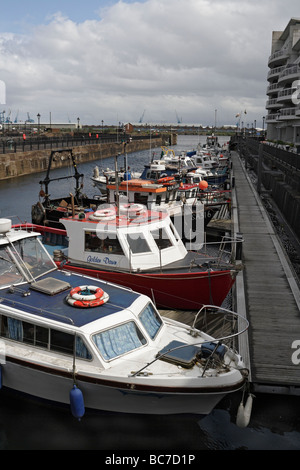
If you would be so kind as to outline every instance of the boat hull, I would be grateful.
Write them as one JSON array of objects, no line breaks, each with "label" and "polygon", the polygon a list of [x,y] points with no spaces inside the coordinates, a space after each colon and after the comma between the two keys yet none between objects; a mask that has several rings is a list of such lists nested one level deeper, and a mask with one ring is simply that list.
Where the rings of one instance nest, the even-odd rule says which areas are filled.
[{"label": "boat hull", "polygon": [[[143,386],[136,385],[137,378],[134,383],[126,382],[118,382],[112,379],[108,380],[98,379],[93,376],[76,376],[76,385],[82,394],[83,398],[84,408],[95,411],[106,411],[124,413],[156,415],[179,414],[189,414],[208,415],[226,395],[240,390],[243,384],[241,379],[239,383],[227,387],[223,385],[218,388],[205,390],[188,388],[178,389],[170,387],[162,387],[161,392],[159,387]],[[71,372],[58,371],[42,366],[33,365],[20,360],[11,362],[8,357],[6,362],[3,366],[3,388],[57,404],[70,405],[70,392],[74,384]]]},{"label": "boat hull", "polygon": [[57,262],[57,266],[66,270],[108,281],[134,290],[151,298],[159,308],[190,310],[199,310],[202,306],[207,304],[221,306],[233,285],[235,281],[236,273],[232,270],[216,271],[173,273],[131,273],[105,270],[95,267],[85,267],[76,265],[71,262],[63,263]]}]

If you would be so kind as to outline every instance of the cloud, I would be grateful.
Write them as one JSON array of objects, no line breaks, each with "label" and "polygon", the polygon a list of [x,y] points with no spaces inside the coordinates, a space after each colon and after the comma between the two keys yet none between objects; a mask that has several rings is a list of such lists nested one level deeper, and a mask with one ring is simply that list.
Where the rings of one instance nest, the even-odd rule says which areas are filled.
[{"label": "cloud", "polygon": [[[144,121],[176,122],[175,109],[185,122],[209,124],[214,123],[214,110],[218,109],[219,119],[225,124],[234,123],[236,113],[246,106],[248,119],[259,119],[265,114],[267,63],[271,48],[272,30],[283,30],[291,17],[282,18],[281,6],[278,1],[251,2],[231,0],[148,0],[142,3],[128,3],[121,1],[110,6],[99,10],[99,18],[75,22],[58,12],[45,23],[36,27],[28,35],[0,34],[1,79],[6,83],[7,108],[22,110],[24,115],[29,111],[33,117],[39,112],[45,123],[51,111],[53,121],[67,122],[68,115],[74,123],[79,116],[82,123],[99,124],[103,118],[105,123],[136,122],[145,108]],[[287,4],[296,7],[296,2],[288,0]]]}]

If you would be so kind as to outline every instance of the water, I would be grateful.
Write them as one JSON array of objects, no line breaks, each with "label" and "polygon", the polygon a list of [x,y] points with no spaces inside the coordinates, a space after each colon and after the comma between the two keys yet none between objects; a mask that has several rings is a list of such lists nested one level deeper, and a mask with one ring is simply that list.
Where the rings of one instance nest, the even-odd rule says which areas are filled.
[{"label": "water", "polygon": [[[259,394],[254,398],[253,408],[250,422],[247,428],[240,428],[235,425],[237,411],[241,398],[240,392],[225,398],[210,415],[200,420],[198,416],[149,416],[125,415],[110,413],[95,413],[87,412],[80,422],[73,418],[68,407],[57,407],[48,405],[26,398],[13,395],[0,390],[0,450],[102,450],[104,456],[127,450],[127,455],[134,455],[134,451],[185,453],[191,453],[203,450],[300,450],[300,397]],[[0,182],[0,217],[17,216],[23,221],[31,221],[31,205],[38,201],[39,183],[46,174],[41,173]],[[79,171],[85,174],[85,192],[90,196],[98,193],[89,180],[96,164],[101,168],[114,167],[114,159],[110,158],[103,161],[91,162],[81,165]],[[128,163],[133,170],[142,170],[144,163],[148,162],[153,152],[160,156],[160,149],[153,149],[128,155]],[[205,143],[205,137],[191,136],[180,136],[175,151],[188,150],[195,147],[199,141]],[[52,182],[49,188],[52,196],[65,196],[69,191],[73,192],[73,182]],[[65,176],[67,169],[60,169],[52,172],[51,176]],[[220,139],[221,143],[229,140],[225,137]]]}]

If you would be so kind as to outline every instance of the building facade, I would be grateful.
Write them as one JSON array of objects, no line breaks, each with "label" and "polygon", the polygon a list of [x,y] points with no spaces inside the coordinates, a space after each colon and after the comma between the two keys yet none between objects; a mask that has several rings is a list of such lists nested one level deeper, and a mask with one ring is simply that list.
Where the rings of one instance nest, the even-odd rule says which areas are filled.
[{"label": "building facade", "polygon": [[266,105],[267,113],[266,117],[267,131],[267,140],[282,141],[286,143],[293,144],[300,149],[300,18],[292,18],[289,22],[284,31],[272,31],[272,43],[271,54],[268,60],[268,65],[269,69],[267,78],[268,82],[267,93],[268,98]]}]

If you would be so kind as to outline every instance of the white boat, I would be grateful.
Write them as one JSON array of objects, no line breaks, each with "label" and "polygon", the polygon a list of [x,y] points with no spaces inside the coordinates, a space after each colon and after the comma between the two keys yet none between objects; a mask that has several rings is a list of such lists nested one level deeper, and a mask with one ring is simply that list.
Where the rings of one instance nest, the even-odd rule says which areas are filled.
[{"label": "white boat", "polygon": [[216,169],[219,165],[219,159],[216,154],[212,149],[204,149],[200,146],[198,145],[197,149],[193,155],[192,156],[193,160],[198,168],[200,168],[203,170],[212,170]]},{"label": "white boat", "polygon": [[[94,175],[92,179],[101,192],[105,196],[107,204],[115,204],[116,201],[123,204],[141,204],[151,211],[166,211],[170,215],[172,219],[177,216],[182,218],[184,211],[184,206],[194,213],[195,223],[194,231],[203,232],[204,226],[204,222],[208,223],[209,219],[205,217],[203,204],[198,199],[199,184],[190,184],[186,185],[182,180],[182,176],[177,172],[177,168],[169,169],[163,161],[154,160],[149,165],[145,165],[143,173],[138,177],[129,171],[124,173],[110,171],[112,172],[110,178],[106,177],[104,182],[103,176]],[[189,244],[191,239],[185,233],[184,242]],[[117,169],[117,161],[115,165]]]},{"label": "white boat", "polygon": [[[106,196],[107,184],[116,184],[116,171],[110,168],[102,169],[101,173],[98,166],[96,166],[93,171],[93,175],[91,178],[93,184],[100,192],[102,196]],[[119,182],[130,180],[133,178],[139,178],[141,174],[140,172],[133,172],[129,169],[123,169],[117,171],[117,178]]]},{"label": "white boat", "polygon": [[159,161],[169,167],[176,169],[178,171],[190,171],[196,168],[197,166],[194,160],[191,155],[186,152],[182,151],[179,155],[176,155],[174,150],[168,148],[162,147],[163,151],[161,157]]},{"label": "white boat", "polygon": [[162,414],[193,413],[207,415],[225,395],[241,389],[246,380],[242,358],[231,347],[231,340],[246,329],[247,325],[230,336],[223,336],[216,339],[195,328],[161,316],[148,297],[110,283],[58,270],[40,241],[38,233],[11,228],[11,220],[0,218],[0,335],[1,339],[0,388],[8,389],[41,399],[70,406],[74,416],[80,420],[87,409],[129,413]]}]

